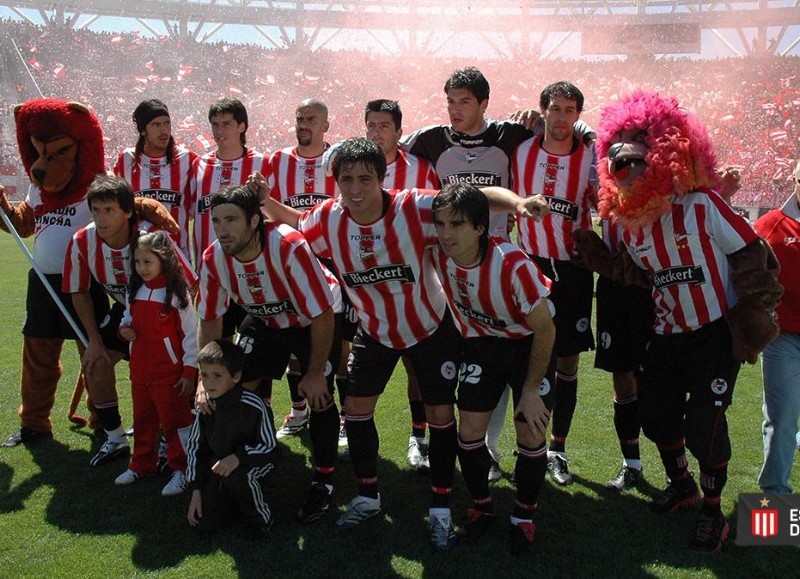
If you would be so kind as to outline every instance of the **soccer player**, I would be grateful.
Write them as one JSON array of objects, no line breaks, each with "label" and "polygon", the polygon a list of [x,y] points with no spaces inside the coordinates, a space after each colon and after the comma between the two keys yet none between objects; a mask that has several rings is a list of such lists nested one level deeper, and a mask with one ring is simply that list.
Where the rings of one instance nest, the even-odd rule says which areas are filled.
[{"label": "soccer player", "polygon": [[512,387],[514,403],[514,421],[517,437],[517,458],[515,470],[516,498],[511,518],[511,548],[516,555],[526,553],[533,543],[536,526],[533,519],[539,493],[545,477],[547,460],[545,438],[553,396],[555,326],[552,319],[553,309],[548,299],[550,282],[521,249],[496,237],[489,237],[489,202],[481,191],[469,184],[448,184],[433,199],[432,210],[440,245],[431,251],[435,268],[444,288],[450,309],[464,342],[459,377],[458,403],[459,417],[459,457],[461,469],[473,500],[459,535],[471,539],[478,539],[494,520],[494,510],[487,477],[491,460],[484,440],[492,412],[508,383]]},{"label": "soccer player", "polygon": [[[405,151],[397,146],[402,133],[402,112],[397,101],[382,99],[367,102],[365,113],[366,136],[380,147],[386,157],[387,167],[382,186],[386,190],[418,188],[427,189],[439,189],[439,181],[431,164],[426,160]],[[407,459],[409,466],[421,471],[429,469],[429,463],[427,455],[428,445],[426,441],[427,420],[425,414],[425,408],[416,378],[407,357],[401,357],[407,376],[407,394],[411,413],[412,429],[408,447]]]},{"label": "soccer player", "polygon": [[[637,373],[640,367],[653,326],[655,306],[649,289],[635,285],[623,285],[600,274],[597,279],[596,298],[597,349],[595,355],[595,367],[612,373],[614,425],[623,459],[623,463],[615,477],[606,483],[606,489],[619,492],[638,486],[642,479],[643,471],[640,454],[640,429]],[[622,235],[622,228],[608,219],[601,219],[603,241],[611,252],[619,251]]]},{"label": "soccer player", "polygon": [[544,120],[544,135],[531,138],[520,145],[514,155],[512,166],[513,182],[519,196],[544,195],[549,203],[549,214],[538,222],[526,219],[518,219],[518,243],[549,279],[553,280],[551,298],[556,310],[554,321],[557,328],[555,349],[557,357],[556,396],[548,457],[548,469],[556,484],[567,485],[572,483],[565,446],[577,401],[578,366],[580,353],[595,348],[591,327],[591,315],[594,282],[592,272],[575,265],[570,261],[574,254],[572,236],[574,229],[591,229],[590,212],[594,197],[593,170],[594,148],[575,137],[573,128],[583,110],[584,96],[575,85],[562,81],[547,86],[540,94],[539,106]]},{"label": "soccer player", "polygon": [[[460,352],[460,337],[447,310],[443,289],[424,250],[436,244],[435,229],[430,208],[434,192],[416,189],[388,192],[381,187],[386,171],[386,159],[378,146],[365,137],[345,140],[333,161],[333,172],[340,190],[340,198],[327,201],[302,214],[269,198],[263,207],[272,219],[298,227],[318,255],[331,259],[361,320],[348,365],[349,377],[346,414],[348,443],[358,483],[358,493],[336,523],[337,530],[346,531],[381,513],[377,471],[378,437],[373,411],[401,355],[409,356],[420,385],[430,429],[429,453],[432,493],[429,523],[432,545],[437,549],[452,549],[456,539],[449,507],[455,465],[457,436],[453,406],[456,382],[456,365]],[[522,200],[509,190],[497,190],[494,203],[506,210],[539,211],[540,199]],[[256,175],[253,185],[263,188]]]},{"label": "soccer player", "polygon": [[191,180],[191,194],[196,203],[193,208],[194,230],[194,252],[195,260],[198,265],[205,249],[216,239],[211,223],[210,204],[212,195],[228,185],[243,185],[250,174],[256,171],[268,176],[268,157],[247,146],[246,134],[249,126],[247,109],[240,100],[225,97],[218,100],[209,107],[208,118],[217,149],[197,158],[192,165]]},{"label": "soccer player", "polygon": [[[341,310],[340,288],[334,276],[322,268],[301,235],[285,225],[264,222],[257,194],[244,186],[230,185],[213,195],[210,206],[212,222],[217,239],[204,253],[201,261],[198,307],[200,321],[199,346],[222,337],[223,315],[234,301],[249,314],[240,327],[238,344],[247,354],[242,380],[244,389],[255,390],[263,376],[280,378],[292,353],[299,360],[300,372],[298,392],[307,399],[311,409],[310,432],[314,464],[314,475],[307,499],[297,516],[301,523],[310,523],[324,516],[329,508],[338,443],[339,413],[332,396],[334,370],[339,359],[340,323],[333,312]],[[198,388],[198,398],[201,404],[205,402],[202,389]]]},{"label": "soccer player", "polygon": [[[106,441],[90,461],[90,465],[97,466],[129,454],[130,450],[119,411],[114,366],[128,355],[129,345],[117,333],[125,308],[125,297],[131,271],[130,243],[141,227],[151,229],[150,225],[138,220],[133,191],[127,181],[119,177],[99,175],[88,188],[87,199],[94,221],[75,233],[68,246],[64,265],[62,291],[72,294],[73,304],[89,342],[82,359],[82,366],[87,378],[87,386],[101,424],[107,435]],[[101,284],[113,302],[111,309],[103,318],[99,318],[89,291],[92,279]],[[182,264],[190,286],[197,281],[190,264],[185,258]]]},{"label": "soccer player", "polygon": [[137,197],[145,197],[157,200],[170,211],[181,231],[172,237],[186,257],[190,257],[190,229],[189,222],[194,212],[194,204],[191,193],[190,180],[191,167],[197,157],[195,153],[183,147],[177,146],[171,133],[171,120],[167,106],[159,99],[149,99],[139,103],[133,113],[133,120],[139,136],[135,147],[125,149],[120,154],[114,167],[114,174],[128,180]]},{"label": "soccer player", "polygon": [[[311,98],[301,101],[297,106],[295,112],[295,130],[298,145],[274,152],[269,160],[269,172],[265,174],[270,196],[279,202],[300,210],[311,208],[321,202],[337,195],[335,179],[327,174],[323,162],[323,155],[330,145],[323,140],[329,127],[327,106],[321,100]],[[282,425],[277,432],[278,438],[298,434],[308,425],[309,416],[305,398],[299,394],[297,388],[300,378],[295,362],[292,362],[287,374],[292,406],[291,412],[284,417]],[[340,378],[340,391],[343,384]],[[355,328],[348,328],[353,333]],[[347,326],[343,332],[348,333]]]}]

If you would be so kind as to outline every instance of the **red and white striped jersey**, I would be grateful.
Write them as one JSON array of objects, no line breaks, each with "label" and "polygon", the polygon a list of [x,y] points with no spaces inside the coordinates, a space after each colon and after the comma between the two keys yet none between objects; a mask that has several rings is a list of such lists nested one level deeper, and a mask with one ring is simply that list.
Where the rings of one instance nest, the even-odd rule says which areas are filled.
[{"label": "red and white striped jersey", "polygon": [[757,239],[757,234],[745,219],[728,206],[720,196],[712,192],[695,192],[673,199],[671,211],[652,224],[635,233],[625,232],[624,239],[630,254],[636,263],[650,274],[653,285],[653,295],[656,307],[655,332],[659,334],[685,333],[698,329],[722,317],[736,301],[727,257]]},{"label": "red and white striped jersey", "polygon": [[469,268],[460,267],[453,259],[448,258],[438,246],[430,251],[438,275],[444,288],[453,317],[463,337],[468,338],[491,336],[512,339],[517,339],[531,334],[533,330],[525,323],[525,318],[550,292],[550,281],[520,248],[497,237],[490,237],[486,253],[481,263]]},{"label": "red and white striped jersey", "polygon": [[228,185],[244,185],[249,175],[256,171],[268,178],[269,168],[267,157],[247,147],[242,157],[234,160],[224,160],[218,159],[216,150],[197,158],[192,166],[191,179],[191,195],[195,202],[193,207],[194,231],[194,240],[193,253],[198,269],[200,260],[205,250],[216,238],[211,221],[210,203],[212,195]]},{"label": "red and white striped jersey", "polygon": [[[94,222],[74,233],[68,247],[63,269],[62,291],[66,293],[80,293],[89,291],[91,278],[93,278],[102,285],[109,296],[123,305],[126,303],[126,293],[132,268],[130,245],[126,245],[120,249],[114,249],[102,240],[96,230]],[[173,244],[190,288],[197,282],[197,277],[189,261],[173,241]],[[145,221],[138,222],[139,230],[148,232],[157,230],[157,226]]]},{"label": "red and white striped jersey", "polygon": [[551,155],[542,148],[542,137],[535,137],[519,144],[512,161],[512,177],[514,188],[522,198],[540,194],[548,198],[550,213],[540,221],[518,216],[518,241],[523,250],[532,255],[560,260],[569,260],[573,255],[572,231],[591,228],[591,188],[590,177],[593,157],[592,148],[581,144],[569,155]]},{"label": "red and white striped jersey", "polygon": [[429,161],[406,152],[401,149],[397,149],[397,156],[392,163],[387,164],[386,176],[383,181],[383,187],[388,190],[396,189],[400,190],[413,188],[426,189],[440,189],[440,183],[432,165]]},{"label": "red and white striped jersey", "polygon": [[266,175],[271,196],[278,201],[301,211],[308,209],[327,199],[338,197],[338,189],[333,175],[327,175],[323,161],[324,155],[306,158],[299,154],[296,147],[289,147],[274,152],[269,161],[269,175]]},{"label": "red and white striped jersey", "polygon": [[387,212],[371,225],[360,225],[351,219],[348,212],[338,199],[329,200],[301,215],[298,226],[308,240],[312,250],[322,258],[331,259],[356,310],[362,328],[368,335],[382,344],[395,349],[405,349],[430,336],[437,328],[445,313],[446,301],[442,287],[429,259],[424,258],[424,251],[438,243],[431,209],[432,201],[437,191],[412,189],[382,193],[388,197]]},{"label": "red and white striped jersey", "polygon": [[[73,204],[42,214],[34,210],[35,218],[33,256],[38,268],[45,274],[62,274],[65,257],[65,250],[75,232],[91,222],[91,213],[85,198]],[[38,187],[31,185],[25,201],[31,208],[36,209],[41,203],[41,192]]]},{"label": "red and white striped jersey", "polygon": [[264,251],[252,261],[242,262],[224,253],[217,240],[202,255],[198,300],[198,312],[201,319],[206,321],[220,318],[228,309],[230,300],[239,305],[248,313],[263,320],[268,327],[279,329],[308,326],[314,318],[331,308],[336,312],[342,310],[340,289],[335,277],[321,265],[311,252],[303,236],[289,226],[268,222],[264,226]]},{"label": "red and white striped jersey", "polygon": [[134,163],[135,155],[135,148],[127,148],[119,156],[114,168],[114,174],[127,180],[131,185],[136,196],[154,199],[163,204],[169,211],[178,224],[180,233],[172,237],[186,256],[190,256],[189,222],[194,212],[190,181],[191,167],[197,157],[195,153],[182,147],[175,147],[172,165],[168,165],[166,156],[155,158],[142,154],[138,163]]}]

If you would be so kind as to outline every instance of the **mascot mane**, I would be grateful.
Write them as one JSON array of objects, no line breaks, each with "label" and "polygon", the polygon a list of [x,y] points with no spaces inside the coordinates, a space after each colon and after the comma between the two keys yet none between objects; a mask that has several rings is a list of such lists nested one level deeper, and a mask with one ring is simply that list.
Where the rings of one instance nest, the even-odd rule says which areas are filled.
[{"label": "mascot mane", "polygon": [[[602,110],[598,130],[597,151],[598,155],[599,197],[598,209],[601,216],[613,219],[626,229],[635,230],[654,222],[669,210],[672,196],[682,196],[694,191],[708,191],[716,186],[719,178],[715,170],[716,159],[706,128],[695,115],[682,108],[674,97],[665,98],[655,92],[638,89]],[[630,190],[620,190],[609,171],[608,154],[620,131],[640,129],[646,133],[644,140],[648,150],[644,160],[647,166],[642,176],[635,180]]]},{"label": "mascot mane", "polygon": [[74,176],[64,188],[56,193],[41,191],[42,207],[33,208],[37,214],[45,213],[71,205],[85,196],[88,186],[97,174],[105,172],[104,142],[102,132],[97,116],[82,104],[54,99],[34,99],[16,107],[14,111],[18,145],[21,158],[27,174],[35,185],[40,185],[30,169],[40,160],[40,155],[31,140],[31,136],[41,141],[49,141],[57,137],[66,136],[74,140],[77,144]]}]

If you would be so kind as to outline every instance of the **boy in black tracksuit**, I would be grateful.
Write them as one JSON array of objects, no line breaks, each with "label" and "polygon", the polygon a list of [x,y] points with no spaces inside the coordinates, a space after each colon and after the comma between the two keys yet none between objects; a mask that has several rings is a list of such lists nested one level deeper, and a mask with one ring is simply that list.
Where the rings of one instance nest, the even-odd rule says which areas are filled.
[{"label": "boy in black tracksuit", "polygon": [[274,466],[276,438],[271,413],[259,396],[239,386],[243,364],[243,352],[230,342],[211,341],[200,351],[198,358],[201,380],[215,411],[207,415],[198,412],[190,432],[187,452],[188,462],[186,476],[192,492],[187,518],[190,525],[204,531],[215,530],[230,522],[237,510],[248,526],[266,535],[272,525],[272,515],[266,500],[263,485],[264,478]]}]

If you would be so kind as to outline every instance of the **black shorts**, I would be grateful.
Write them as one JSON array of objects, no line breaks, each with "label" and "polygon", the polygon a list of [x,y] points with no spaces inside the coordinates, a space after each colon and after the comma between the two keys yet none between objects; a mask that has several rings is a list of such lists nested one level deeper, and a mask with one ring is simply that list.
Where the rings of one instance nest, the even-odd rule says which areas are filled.
[{"label": "black shorts", "polygon": [[399,350],[388,347],[366,335],[360,326],[356,333],[348,363],[348,396],[370,397],[382,394],[400,357],[405,356],[409,360],[417,378],[423,402],[429,405],[454,404],[457,381],[457,363],[460,358],[462,339],[455,326],[448,311],[439,326],[432,335],[407,349]]},{"label": "black shorts", "polygon": [[232,301],[230,301],[228,309],[223,315],[223,328],[222,339],[232,338],[237,331],[247,315],[246,311],[238,304]]},{"label": "black shorts", "polygon": [[[530,357],[530,350],[534,337],[532,335],[521,339],[508,339],[496,337],[468,338],[464,342],[463,354],[459,372],[458,403],[459,410],[474,412],[492,412],[497,405],[507,385],[512,387],[514,406],[518,403],[522,395],[522,388],[527,375]],[[554,354],[539,390],[540,396],[548,409],[552,409],[554,402],[556,359]]]},{"label": "black shorts", "polygon": [[639,377],[639,398],[643,405],[646,401],[651,409],[655,405],[685,405],[687,394],[694,404],[725,408],[731,404],[734,387],[740,365],[733,357],[730,330],[723,318],[690,333],[663,335],[653,334],[642,364],[642,371]]},{"label": "black shorts", "polygon": [[[268,327],[261,319],[247,315],[239,328],[239,336],[237,344],[245,353],[245,364],[242,381],[247,382],[266,377],[280,379],[283,375],[292,354],[299,360],[302,374],[307,370],[311,346],[311,327],[278,329]],[[341,319],[339,313],[335,317],[333,342],[325,369],[325,374],[332,394],[335,372],[339,362],[341,342]]]},{"label": "black shorts", "polygon": [[655,306],[650,290],[639,286],[624,286],[599,275],[597,283],[596,296],[597,347],[594,366],[609,372],[624,372],[637,371],[645,354],[647,343],[652,333]]},{"label": "black shorts", "polygon": [[595,345],[591,324],[594,283],[593,273],[577,266],[568,261],[556,260],[534,256],[530,256],[540,269],[552,282],[551,293],[549,297],[555,308],[554,322],[556,327],[555,351],[557,356],[562,357],[572,356],[593,349]]},{"label": "black shorts", "polygon": [[120,337],[118,333],[125,310],[125,306],[115,300],[107,314],[102,318],[96,318],[98,321],[98,328],[106,348],[122,354],[124,360],[129,360],[130,347],[130,343]]},{"label": "black shorts", "polygon": [[343,309],[342,316],[342,338],[351,343],[354,339],[359,326],[359,321],[357,312],[343,287],[341,292]]},{"label": "black shorts", "polygon": [[[26,317],[23,327],[23,335],[35,338],[52,339],[78,339],[71,326],[35,272],[32,268],[28,273],[28,284],[26,296]],[[85,335],[85,331],[75,311],[70,293],[61,292],[62,274],[47,274],[46,278],[69,314]],[[99,321],[105,317],[110,308],[109,298],[101,286],[92,278],[89,293],[94,307],[95,319]]]}]

